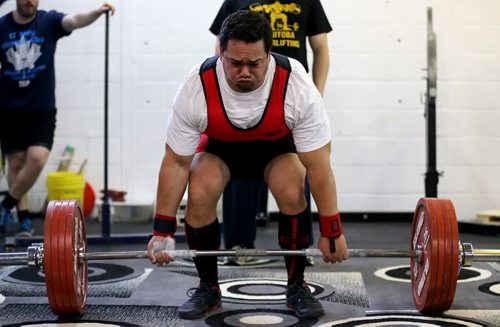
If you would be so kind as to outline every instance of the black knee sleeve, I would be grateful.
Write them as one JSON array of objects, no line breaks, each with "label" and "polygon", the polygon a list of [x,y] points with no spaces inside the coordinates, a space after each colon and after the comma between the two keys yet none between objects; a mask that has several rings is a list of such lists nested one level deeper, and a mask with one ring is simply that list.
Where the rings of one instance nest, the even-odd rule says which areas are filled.
[{"label": "black knee sleeve", "polygon": [[278,227],[279,241],[280,248],[295,250],[308,248],[312,234],[311,217],[306,209],[301,213],[292,216],[279,213],[279,223]]},{"label": "black knee sleeve", "polygon": [[186,223],[185,226],[185,234],[188,245],[190,249],[199,250],[218,250],[220,246],[221,239],[219,223],[217,219],[214,222],[208,225],[201,228],[194,228]]}]

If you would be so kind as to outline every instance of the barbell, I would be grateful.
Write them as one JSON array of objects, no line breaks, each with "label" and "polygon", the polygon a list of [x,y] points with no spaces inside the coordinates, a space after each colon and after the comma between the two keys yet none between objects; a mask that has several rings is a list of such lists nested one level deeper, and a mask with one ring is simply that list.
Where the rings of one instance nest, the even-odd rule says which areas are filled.
[{"label": "barbell", "polygon": [[[410,257],[411,282],[413,298],[416,308],[423,313],[434,313],[446,311],[451,307],[455,292],[460,268],[470,266],[475,262],[500,262],[500,250],[486,249],[474,249],[471,243],[461,243],[458,238],[458,225],[454,207],[450,199],[423,198],[418,201],[413,220],[410,250],[366,249],[349,249],[349,257]],[[79,202],[75,200],[50,201],[47,208],[44,226],[44,243],[35,243],[27,248],[27,252],[7,253],[0,253],[0,265],[27,265],[35,267],[44,271],[49,305],[54,314],[62,316],[72,316],[84,314],[87,296],[88,278],[88,261],[93,260],[128,259],[139,259],[147,258],[147,251],[97,252],[87,252],[87,244],[84,217]],[[173,257],[184,258],[215,256],[323,256],[319,249],[291,250],[242,249],[230,249],[213,251],[185,250],[168,250]]]}]

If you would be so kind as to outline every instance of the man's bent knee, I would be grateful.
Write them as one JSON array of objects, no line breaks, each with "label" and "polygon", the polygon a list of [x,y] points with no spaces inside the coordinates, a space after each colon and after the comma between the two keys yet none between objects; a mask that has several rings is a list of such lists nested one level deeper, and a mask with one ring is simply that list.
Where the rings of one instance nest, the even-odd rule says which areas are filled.
[{"label": "man's bent knee", "polygon": [[190,184],[188,192],[188,201],[186,209],[186,221],[190,223],[194,228],[199,228],[213,222],[217,215],[216,208],[217,210],[217,204],[220,194],[217,196],[216,192],[205,187],[199,187]]},{"label": "man's bent knee", "polygon": [[277,201],[278,206],[281,211],[287,214],[292,214],[298,212],[300,212],[306,208],[307,204],[304,194],[303,188],[298,188],[290,187],[289,189],[285,190],[278,194],[274,194]]},{"label": "man's bent knee", "polygon": [[28,149],[25,165],[30,166],[31,169],[38,170],[42,170],[44,166],[48,159],[50,152],[46,147],[38,146],[33,146],[29,148]]},{"label": "man's bent knee", "polygon": [[20,169],[21,170],[24,165],[26,158],[26,152],[18,152],[7,155],[8,165],[9,171],[17,173]]}]

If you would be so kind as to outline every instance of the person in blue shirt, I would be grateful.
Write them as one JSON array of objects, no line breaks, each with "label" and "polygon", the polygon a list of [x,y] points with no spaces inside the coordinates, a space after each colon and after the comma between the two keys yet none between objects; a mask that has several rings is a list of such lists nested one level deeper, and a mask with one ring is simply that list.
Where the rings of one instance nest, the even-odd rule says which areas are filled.
[{"label": "person in blue shirt", "polygon": [[115,7],[112,3],[106,2],[98,8],[74,14],[66,14],[53,10],[38,10],[39,0],[16,0],[16,9],[0,18],[0,140],[2,152],[6,158],[8,168],[7,172],[8,192],[1,203],[0,234],[5,234],[5,226],[12,221],[12,209],[17,206],[17,212],[21,230],[18,235],[31,236],[34,231],[30,220],[26,195],[36,181],[48,158],[53,142],[56,120],[55,77],[54,58],[57,42],[61,38],[67,36],[74,30],[90,25],[106,12],[114,13]]}]

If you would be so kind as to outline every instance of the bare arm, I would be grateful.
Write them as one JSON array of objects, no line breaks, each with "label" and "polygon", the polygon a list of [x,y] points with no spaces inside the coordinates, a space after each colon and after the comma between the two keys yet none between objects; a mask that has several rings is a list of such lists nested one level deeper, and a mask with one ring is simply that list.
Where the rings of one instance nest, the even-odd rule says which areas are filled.
[{"label": "bare arm", "polygon": [[[317,205],[320,216],[331,216],[338,214],[338,208],[335,178],[330,163],[330,157],[331,147],[330,143],[321,148],[307,153],[298,153],[300,160],[306,168],[308,179],[313,197]],[[340,262],[347,259],[349,255],[344,235],[340,235],[340,237],[333,239],[328,238],[321,235],[318,241],[318,248],[323,252],[323,260],[326,262]],[[332,241],[335,246],[335,253],[330,252]]]},{"label": "bare arm", "polygon": [[91,24],[95,21],[104,13],[108,11],[111,11],[112,16],[115,11],[115,7],[111,2],[106,2],[100,7],[96,9],[86,12],[71,14],[65,16],[62,21],[62,25],[65,30],[69,32],[87,26]]},{"label": "bare arm", "polygon": [[298,153],[300,159],[307,170],[307,174],[312,194],[318,208],[319,214],[324,216],[335,215],[339,211],[338,209],[336,187],[334,175],[330,163],[330,157],[331,145],[328,144],[318,149],[310,152],[302,153]]},{"label": "bare arm", "polygon": [[308,38],[311,49],[313,53],[313,62],[312,73],[313,81],[319,91],[321,95],[323,95],[327,77],[329,69],[329,49],[327,35],[326,33],[321,33]]},{"label": "bare arm", "polygon": [[156,203],[156,213],[167,216],[176,216],[176,214],[186,188],[188,182],[190,167],[193,156],[182,156],[178,155],[166,144],[166,150],[159,173]]},{"label": "bare arm", "polygon": [[[178,155],[166,144],[166,151],[160,169],[157,191],[156,208],[155,213],[165,216],[175,217],[184,193],[188,182],[191,162],[194,156],[182,156]],[[156,253],[156,248],[165,246],[166,237],[161,236],[153,236],[148,243],[148,256],[151,262],[165,264],[175,259],[166,252],[160,252]],[[173,243],[175,248],[175,240]]]}]

